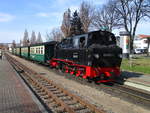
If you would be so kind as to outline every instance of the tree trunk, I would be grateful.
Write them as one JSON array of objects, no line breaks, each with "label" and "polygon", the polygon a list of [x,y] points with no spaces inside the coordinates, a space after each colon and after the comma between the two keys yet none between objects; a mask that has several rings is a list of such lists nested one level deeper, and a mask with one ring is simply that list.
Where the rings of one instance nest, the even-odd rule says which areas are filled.
[{"label": "tree trunk", "polygon": [[130,41],[130,52],[132,55],[133,51],[133,40],[134,40],[131,36]]}]

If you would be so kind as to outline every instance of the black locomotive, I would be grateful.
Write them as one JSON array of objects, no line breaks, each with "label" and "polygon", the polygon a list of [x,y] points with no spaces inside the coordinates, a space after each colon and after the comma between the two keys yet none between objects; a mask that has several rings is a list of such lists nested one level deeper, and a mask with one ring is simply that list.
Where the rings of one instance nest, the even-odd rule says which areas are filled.
[{"label": "black locomotive", "polygon": [[120,76],[120,67],[122,59],[121,57],[122,55],[122,49],[116,45],[116,37],[111,33],[107,31],[103,31],[99,30],[99,31],[90,32],[86,34],[74,36],[75,37],[70,37],[65,39],[61,42],[56,45],[54,52],[54,56],[50,61],[50,66],[61,70],[64,72],[72,74],[86,78],[90,80],[94,80],[99,83],[100,82],[107,82],[115,80],[115,78]]}]

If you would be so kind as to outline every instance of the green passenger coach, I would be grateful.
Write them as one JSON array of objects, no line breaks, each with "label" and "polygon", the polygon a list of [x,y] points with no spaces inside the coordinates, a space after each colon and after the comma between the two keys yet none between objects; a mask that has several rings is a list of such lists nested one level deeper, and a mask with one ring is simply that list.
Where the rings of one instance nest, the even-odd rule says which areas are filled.
[{"label": "green passenger coach", "polygon": [[44,62],[44,57],[45,51],[44,53],[45,48],[44,45],[41,45],[37,46],[31,46],[30,49],[30,59],[33,60],[41,62]]},{"label": "green passenger coach", "polygon": [[21,56],[21,48],[20,47],[16,47],[16,49],[15,53],[17,56]]},{"label": "green passenger coach", "polygon": [[29,59],[40,62],[45,63],[50,60],[54,53],[54,47],[56,43],[57,42],[48,42],[44,43],[33,45],[30,46]]},{"label": "green passenger coach", "polygon": [[29,57],[29,47],[21,47],[21,57],[23,57],[28,59]]}]

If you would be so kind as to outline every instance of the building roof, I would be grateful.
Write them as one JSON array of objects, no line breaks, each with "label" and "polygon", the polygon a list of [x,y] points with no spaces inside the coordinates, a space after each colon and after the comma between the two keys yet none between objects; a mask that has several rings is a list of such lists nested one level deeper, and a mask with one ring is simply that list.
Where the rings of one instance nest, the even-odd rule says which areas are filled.
[{"label": "building roof", "polygon": [[140,38],[150,38],[150,35],[146,35],[140,34],[137,36]]}]

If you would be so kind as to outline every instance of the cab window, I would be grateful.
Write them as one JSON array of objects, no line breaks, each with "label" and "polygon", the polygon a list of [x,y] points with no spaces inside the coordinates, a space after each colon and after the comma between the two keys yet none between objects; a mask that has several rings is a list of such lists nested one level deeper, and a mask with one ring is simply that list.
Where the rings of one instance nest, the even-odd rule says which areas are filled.
[{"label": "cab window", "polygon": [[73,39],[73,48],[79,48],[79,38],[75,37]]}]

